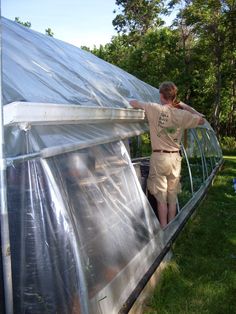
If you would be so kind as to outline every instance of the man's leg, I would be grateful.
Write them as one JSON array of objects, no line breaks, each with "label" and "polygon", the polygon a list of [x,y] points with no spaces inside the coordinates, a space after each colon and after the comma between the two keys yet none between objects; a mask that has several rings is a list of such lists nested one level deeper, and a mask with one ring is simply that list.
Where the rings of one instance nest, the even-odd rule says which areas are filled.
[{"label": "man's leg", "polygon": [[180,185],[179,187],[181,168],[181,163],[182,157],[177,154],[173,154],[172,156],[171,154],[172,166],[171,173],[167,178],[167,190],[168,210],[168,223],[175,218],[176,214],[176,208],[177,194],[179,191]]},{"label": "man's leg", "polygon": [[168,223],[175,218],[176,214],[176,205],[177,195],[179,184],[179,177],[176,178],[176,177],[169,176],[168,179],[168,190],[167,194],[168,204]]},{"label": "man's leg", "polygon": [[160,224],[163,229],[167,224],[168,212],[168,210],[167,203],[162,203],[158,201],[157,204],[158,202],[158,215]]},{"label": "man's leg", "polygon": [[168,206],[168,224],[176,215],[176,203],[170,203]]}]

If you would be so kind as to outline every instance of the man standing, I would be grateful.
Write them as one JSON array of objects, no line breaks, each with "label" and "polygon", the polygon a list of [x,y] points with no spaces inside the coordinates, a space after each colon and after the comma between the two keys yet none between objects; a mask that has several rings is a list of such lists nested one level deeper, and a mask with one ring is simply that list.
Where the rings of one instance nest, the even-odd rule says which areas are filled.
[{"label": "man standing", "polygon": [[173,82],[163,82],[159,88],[161,104],[140,102],[136,100],[131,100],[130,105],[136,109],[143,109],[145,112],[149,123],[152,151],[150,162],[150,169],[147,184],[148,189],[152,195],[156,198],[158,206],[158,214],[160,223],[163,229],[176,215],[176,207],[177,195],[180,177],[181,167],[180,143],[183,129],[194,128],[205,123],[201,114],[185,104],[176,102],[177,88]]}]

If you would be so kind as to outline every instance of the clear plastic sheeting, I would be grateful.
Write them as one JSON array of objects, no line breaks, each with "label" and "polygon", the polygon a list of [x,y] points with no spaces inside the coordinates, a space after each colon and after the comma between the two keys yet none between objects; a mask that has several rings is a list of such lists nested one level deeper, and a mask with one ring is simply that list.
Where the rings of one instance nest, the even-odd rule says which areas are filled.
[{"label": "clear plastic sheeting", "polygon": [[44,158],[49,156],[68,151],[72,151],[81,148],[92,146],[99,143],[106,143],[140,134],[149,129],[147,123],[136,122],[132,123],[113,123],[109,121],[105,123],[88,124],[56,125],[24,125],[22,126],[16,125],[5,127],[5,138],[8,144],[6,147],[6,156],[11,160],[12,157],[17,157],[21,158],[21,155],[26,155],[32,153],[40,153]]},{"label": "clear plastic sheeting", "polygon": [[[4,314],[5,310],[4,305],[4,289],[3,276],[3,272],[2,255],[1,238],[0,239],[0,253],[1,251],[0,256],[0,314]],[[1,231],[0,233],[1,235]]]},{"label": "clear plastic sheeting", "polygon": [[44,103],[70,103],[87,106],[110,107],[119,107],[126,108],[130,106],[126,98],[136,98],[145,101],[159,101],[159,93],[157,89],[145,83],[117,67],[106,62],[98,58],[92,54],[79,48],[56,39],[36,32],[8,19],[2,18],[2,33],[3,37],[2,41],[3,77],[3,103],[6,104],[16,101],[41,102]]},{"label": "clear plastic sheeting", "polygon": [[187,136],[187,142],[185,148],[186,151],[192,177],[193,183],[193,192],[196,192],[201,186],[204,182],[204,171],[203,166],[204,168],[204,162],[199,142],[197,140],[195,130],[188,130],[187,132],[186,130]]},{"label": "clear plastic sheeting", "polygon": [[[59,155],[52,158],[31,160],[7,168],[8,200],[13,271],[14,302],[15,313],[98,313],[101,291],[106,290],[106,297],[103,302],[106,309],[103,313],[116,313],[136,286],[157,256],[163,248],[162,235],[158,221],[142,190],[123,142],[113,142]],[[124,273],[125,277],[122,285],[112,283],[120,280]],[[132,268],[133,261],[136,266]],[[127,268],[130,272],[124,272]]]},{"label": "clear plastic sheeting", "polygon": [[200,189],[201,190],[205,188],[210,176],[212,176],[214,170],[218,167],[222,160],[222,152],[217,139],[214,132],[207,122],[205,127],[201,127],[194,129],[186,130],[182,140],[182,144],[183,156],[181,172],[181,192],[178,196],[178,200],[180,209],[184,209],[184,207],[191,199],[196,198],[196,195]]},{"label": "clear plastic sheeting", "polygon": [[215,142],[211,141],[210,137],[209,133],[210,135],[211,130],[207,130],[202,128],[198,128],[196,131],[197,136],[198,140],[199,141],[202,148],[205,162],[205,170],[208,178],[212,172],[219,160],[219,158],[217,158],[220,153],[222,157],[221,149],[218,146],[218,149],[215,145],[214,146]]}]

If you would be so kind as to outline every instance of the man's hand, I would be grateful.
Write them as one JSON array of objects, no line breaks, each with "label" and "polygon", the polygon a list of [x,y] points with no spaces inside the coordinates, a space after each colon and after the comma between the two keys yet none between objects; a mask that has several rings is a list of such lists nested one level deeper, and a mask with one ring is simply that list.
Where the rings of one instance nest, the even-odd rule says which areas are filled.
[{"label": "man's hand", "polygon": [[140,102],[136,100],[130,100],[129,103],[134,109],[143,109],[144,111],[145,103]]},{"label": "man's hand", "polygon": [[205,119],[202,117],[200,117],[198,124],[199,125],[203,125],[205,123]]}]

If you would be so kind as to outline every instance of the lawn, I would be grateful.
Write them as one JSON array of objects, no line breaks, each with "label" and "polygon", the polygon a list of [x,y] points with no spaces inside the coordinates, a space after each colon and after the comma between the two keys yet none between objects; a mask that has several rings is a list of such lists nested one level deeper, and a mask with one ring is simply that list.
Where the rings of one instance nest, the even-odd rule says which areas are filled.
[{"label": "lawn", "polygon": [[204,313],[217,314],[231,314],[236,313],[236,194],[234,191],[232,179],[236,177],[236,157],[228,156],[221,170],[214,181],[213,185],[209,190],[206,197],[199,206],[194,217],[190,219],[186,226],[177,239],[172,248],[173,256],[171,261],[163,272],[161,279],[152,297],[148,300],[145,314],[162,314],[193,313],[200,314]]}]

